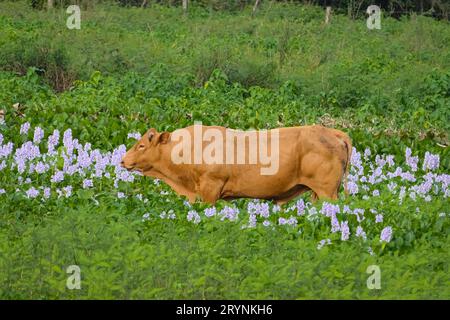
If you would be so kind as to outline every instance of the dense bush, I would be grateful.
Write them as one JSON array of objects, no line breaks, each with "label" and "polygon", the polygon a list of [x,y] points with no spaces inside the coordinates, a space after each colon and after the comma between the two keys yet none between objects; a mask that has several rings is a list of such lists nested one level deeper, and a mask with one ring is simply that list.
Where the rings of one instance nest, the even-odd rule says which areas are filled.
[{"label": "dense bush", "polygon": [[[195,83],[201,85],[208,79],[214,69],[221,69],[231,81],[239,82],[246,87],[254,85],[274,87],[288,80],[300,83],[306,93],[317,96],[343,84],[354,88],[353,92],[343,93],[341,104],[355,105],[361,95],[376,95],[392,104],[399,104],[394,97],[399,90],[407,96],[417,95],[420,83],[435,69],[440,71],[448,69],[449,54],[443,44],[450,40],[447,24],[423,17],[400,20],[383,19],[383,29],[375,32],[368,31],[363,20],[352,21],[338,14],[330,27],[323,28],[323,9],[311,6],[273,5],[270,9],[261,7],[261,14],[252,20],[246,13],[237,15],[224,12],[213,12],[197,8],[187,18],[180,20],[180,11],[174,8],[155,5],[149,10],[131,9],[122,11],[114,7],[102,6],[82,12],[82,30],[70,30],[65,27],[66,13],[62,9],[49,12],[30,12],[22,3],[1,2],[0,69],[24,74],[29,66],[40,69],[43,77],[58,90],[69,88],[73,79],[88,79],[95,70],[108,74],[122,74],[126,69],[145,74],[156,64],[166,64],[176,73],[188,73],[194,76]],[[336,40],[345,37],[343,42]]]}]

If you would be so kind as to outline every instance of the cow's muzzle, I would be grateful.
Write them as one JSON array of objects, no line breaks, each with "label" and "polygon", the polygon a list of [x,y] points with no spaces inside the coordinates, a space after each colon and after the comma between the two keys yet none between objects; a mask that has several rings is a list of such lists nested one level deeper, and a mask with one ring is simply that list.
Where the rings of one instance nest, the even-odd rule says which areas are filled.
[{"label": "cow's muzzle", "polygon": [[122,160],[120,164],[121,166],[129,171],[133,170],[136,164],[135,163],[130,165],[126,165],[124,161]]}]

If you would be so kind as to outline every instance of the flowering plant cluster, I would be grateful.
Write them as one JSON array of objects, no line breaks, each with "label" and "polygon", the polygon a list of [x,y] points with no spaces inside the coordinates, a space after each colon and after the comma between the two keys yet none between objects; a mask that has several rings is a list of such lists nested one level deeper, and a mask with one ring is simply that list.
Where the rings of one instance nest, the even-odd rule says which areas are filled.
[{"label": "flowering plant cluster", "polygon": [[[186,219],[189,223],[200,224],[212,220],[239,223],[244,230],[258,227],[271,228],[282,227],[300,234],[307,232],[313,226],[324,229],[328,236],[318,242],[317,249],[339,242],[345,242],[353,239],[367,244],[367,250],[373,255],[371,244],[380,243],[383,247],[394,239],[399,228],[394,223],[405,201],[417,213],[436,201],[443,210],[438,212],[439,218],[445,219],[448,206],[450,175],[440,170],[440,156],[426,151],[422,161],[409,147],[405,151],[405,160],[403,164],[392,155],[373,155],[369,148],[363,152],[353,149],[348,186],[350,195],[337,202],[322,201],[314,204],[302,198],[282,207],[263,200],[240,200],[209,207],[199,204],[192,205],[184,201],[181,210],[175,210],[165,201],[164,210],[156,212],[154,208],[149,211],[149,204],[156,201],[155,197],[179,199],[157,180],[152,183],[139,177],[140,173],[130,172],[120,167],[120,161],[127,149],[123,144],[107,152],[92,148],[90,143],[82,143],[72,136],[71,128],[61,133],[57,129],[47,135],[41,127],[32,128],[28,122],[21,124],[19,134],[22,142],[19,146],[7,140],[0,133],[0,201],[9,195],[20,197],[26,201],[38,201],[44,203],[53,199],[69,201],[78,195],[80,190],[91,190],[96,203],[95,193],[107,193],[119,202],[135,199],[140,203],[140,208],[145,211],[141,218],[145,222],[155,219]],[[147,196],[135,190],[150,189],[157,192]],[[140,134],[130,133],[127,138],[139,139]]]}]

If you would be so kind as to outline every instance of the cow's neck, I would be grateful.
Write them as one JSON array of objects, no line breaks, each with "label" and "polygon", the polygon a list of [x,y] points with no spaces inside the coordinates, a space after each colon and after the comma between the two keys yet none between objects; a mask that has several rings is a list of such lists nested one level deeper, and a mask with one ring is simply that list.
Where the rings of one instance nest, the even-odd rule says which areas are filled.
[{"label": "cow's neck", "polygon": [[166,159],[163,157],[156,163],[153,166],[150,170],[144,171],[144,175],[159,179],[172,186],[175,184],[183,187],[188,188],[192,187],[189,182],[190,182],[190,178],[186,174],[186,170],[184,170],[177,165],[173,164],[170,158]]}]

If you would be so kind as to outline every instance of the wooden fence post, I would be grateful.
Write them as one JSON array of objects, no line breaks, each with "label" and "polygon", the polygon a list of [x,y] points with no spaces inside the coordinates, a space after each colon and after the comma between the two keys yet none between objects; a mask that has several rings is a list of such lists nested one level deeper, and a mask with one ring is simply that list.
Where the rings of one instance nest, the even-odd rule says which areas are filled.
[{"label": "wooden fence post", "polygon": [[184,0],[182,1],[183,11],[184,15],[188,14],[187,13],[188,7],[188,0]]},{"label": "wooden fence post", "polygon": [[257,10],[260,3],[260,0],[256,0],[254,6],[253,5],[252,15],[253,17],[256,13],[256,9]]},{"label": "wooden fence post", "polygon": [[329,24],[329,23],[331,19],[331,9],[333,9],[329,6],[326,7],[325,23],[325,24]]}]

